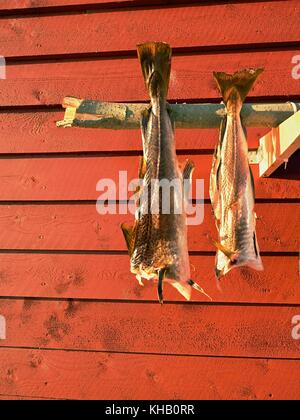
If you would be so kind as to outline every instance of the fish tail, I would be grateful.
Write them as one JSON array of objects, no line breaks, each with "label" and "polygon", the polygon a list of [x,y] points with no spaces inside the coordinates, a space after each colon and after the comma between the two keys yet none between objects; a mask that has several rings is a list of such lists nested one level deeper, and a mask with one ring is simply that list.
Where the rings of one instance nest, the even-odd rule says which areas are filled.
[{"label": "fish tail", "polygon": [[137,46],[138,55],[139,57],[146,86],[151,98],[154,97],[161,97],[166,98],[168,90],[171,70],[171,61],[172,49],[168,44],[160,42],[148,42]]},{"label": "fish tail", "polygon": [[202,294],[206,296],[211,302],[212,300],[212,298],[206,293],[202,287],[197,284],[197,283],[190,279],[188,282],[189,285],[193,288],[198,291]]},{"label": "fish tail", "polygon": [[233,75],[222,72],[214,72],[214,78],[218,86],[223,98],[224,102],[227,107],[228,103],[232,102],[234,103],[239,102],[242,104],[245,100],[247,95],[253,86],[255,82],[258,77],[264,70],[262,67],[257,69],[247,69],[234,73]]},{"label": "fish tail", "polygon": [[192,289],[196,290],[205,296],[212,302],[212,298],[204,291],[204,289],[191,279],[187,280],[176,280],[168,278],[164,279],[175,288],[185,299],[189,301],[191,298]]}]

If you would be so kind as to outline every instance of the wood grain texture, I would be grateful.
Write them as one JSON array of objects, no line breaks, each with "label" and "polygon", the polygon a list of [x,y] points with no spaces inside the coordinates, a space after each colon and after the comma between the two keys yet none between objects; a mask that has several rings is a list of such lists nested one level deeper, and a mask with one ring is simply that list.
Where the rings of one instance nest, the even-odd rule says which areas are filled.
[{"label": "wood grain texture", "polygon": [[[148,101],[149,97],[145,89],[139,62],[137,57],[124,59],[92,59],[84,61],[78,60],[67,60],[38,63],[20,63],[7,66],[7,80],[1,84],[1,91],[0,106],[49,105],[61,104],[63,97],[69,95],[89,99],[123,102]],[[212,76],[214,71],[234,72],[245,67],[264,67],[265,71],[249,94],[248,101],[253,97],[265,97],[264,101],[268,103],[268,97],[278,97],[278,101],[286,101],[290,97],[299,95],[299,81],[292,78],[292,58],[298,55],[298,50],[293,49],[286,51],[275,51],[231,53],[225,53],[173,56],[170,87],[168,98],[173,101],[214,100],[221,98]]]},{"label": "wood grain texture", "polygon": [[[82,250],[125,251],[126,247],[120,226],[123,221],[132,221],[133,217],[119,214],[113,215],[98,215],[95,204],[78,204],[74,205],[56,204],[46,205],[0,205],[0,249],[31,250]],[[257,228],[260,247],[263,252],[299,252],[300,227],[299,218],[299,204],[291,203],[273,204],[257,204],[256,209],[258,217]],[[212,214],[211,205],[204,205],[204,223],[199,226],[189,226],[189,251],[215,251],[209,236],[216,237],[215,223]],[[293,229],[289,228],[293,220]]]},{"label": "wood grain texture", "polygon": [[[156,283],[146,281],[144,287],[139,286],[135,278],[129,271],[129,257],[123,255],[31,254],[0,254],[0,296],[5,297],[12,296],[16,297],[88,299],[142,301],[157,300]],[[213,269],[215,257],[211,256],[191,256],[190,261],[192,268],[192,277],[201,284],[209,295],[213,296],[214,302],[275,303],[280,304],[299,304],[300,300],[299,264],[298,257],[264,257],[265,271],[260,273],[246,269],[238,269],[228,274],[222,281],[222,293],[217,288]],[[180,301],[184,300],[173,287],[166,285],[164,292],[165,301]],[[194,291],[191,301],[204,301],[204,296]]]},{"label": "wood grain texture", "polygon": [[[2,20],[2,45],[1,54],[8,58],[18,56],[32,56],[77,53],[90,53],[123,52],[135,50],[137,44],[146,41],[159,39],[170,43],[174,48],[215,47],[227,47],[233,45],[245,45],[295,42],[299,41],[300,31],[298,20],[300,5],[298,0],[287,1],[269,1],[256,3],[254,8],[252,3],[244,3],[175,7],[139,10],[133,9],[125,14],[123,10],[106,11],[102,13],[69,15],[54,16],[40,16],[39,19],[33,18],[16,19],[10,18]],[[152,19],[155,9],[155,20]],[[206,28],[202,32],[199,28]]]},{"label": "wood grain texture", "polygon": [[[184,400],[193,399],[232,400],[277,399],[298,399],[300,391],[299,369],[300,361],[292,360],[270,360],[218,359],[191,357],[187,358],[167,356],[136,355],[66,352],[60,351],[16,350],[0,349],[0,392],[12,392],[19,395],[38,395],[45,398],[50,397],[76,399],[122,399],[126,400],[157,399]],[[247,371],[247,375],[240,374]]]},{"label": "wood grain texture", "polygon": [[[62,129],[58,130],[55,123],[63,117],[63,110],[60,112],[31,112],[9,113],[0,113],[0,154],[47,153],[90,152],[130,152],[142,150],[142,143],[140,130],[109,130],[81,129]],[[193,150],[197,151],[209,150],[213,151],[217,143],[219,134],[218,130],[213,129],[189,130],[177,129],[175,134],[177,150],[181,152],[188,150]],[[260,138],[268,132],[269,128],[251,129],[247,129],[248,135],[248,144],[251,149],[258,147]]]},{"label": "wood grain texture", "polygon": [[300,341],[292,338],[292,318],[298,314],[299,307],[224,306],[184,304],[160,305],[156,303],[113,303],[65,301],[5,300],[0,300],[0,313],[6,318],[7,328],[7,339],[0,342],[0,347],[19,347],[127,352],[194,355],[287,358],[299,358]]},{"label": "wood grain texture", "polygon": [[[1,160],[0,171],[0,200],[8,201],[15,200],[97,200],[103,192],[103,187],[96,190],[96,186],[100,180],[108,179],[115,183],[117,195],[110,198],[126,200],[134,194],[128,190],[128,183],[138,177],[139,156],[109,156],[101,157],[54,157],[5,159]],[[287,175],[280,178],[258,178],[258,165],[253,165],[255,179],[257,199],[263,198],[274,199],[300,199],[300,184],[299,179],[287,179]],[[179,159],[182,169],[188,157],[192,159],[196,167],[193,177],[193,198],[203,199],[202,190],[196,193],[195,180],[204,180],[205,188],[205,199],[209,198],[209,178],[212,165],[212,155],[180,155]],[[120,171],[127,172],[124,186],[125,194],[119,194],[121,179]]]}]

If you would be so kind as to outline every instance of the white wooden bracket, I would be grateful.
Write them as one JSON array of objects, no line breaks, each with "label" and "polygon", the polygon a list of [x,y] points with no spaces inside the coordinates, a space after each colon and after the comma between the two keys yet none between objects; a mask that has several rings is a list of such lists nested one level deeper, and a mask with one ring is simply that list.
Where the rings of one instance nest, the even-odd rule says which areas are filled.
[{"label": "white wooden bracket", "polygon": [[257,151],[253,152],[249,152],[249,160],[251,164],[259,164],[259,173],[260,177],[268,177],[274,173],[283,163],[287,163],[292,154],[296,152],[300,147],[300,110],[286,120],[277,127],[273,128],[270,132],[260,139],[260,145]]}]

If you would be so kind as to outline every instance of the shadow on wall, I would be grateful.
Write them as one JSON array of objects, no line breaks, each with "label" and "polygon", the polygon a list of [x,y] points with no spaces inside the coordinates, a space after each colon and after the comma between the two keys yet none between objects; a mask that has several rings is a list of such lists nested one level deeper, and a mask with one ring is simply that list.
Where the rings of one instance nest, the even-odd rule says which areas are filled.
[{"label": "shadow on wall", "polygon": [[299,150],[293,154],[290,158],[286,166],[285,167],[285,163],[278,168],[270,177],[270,178],[279,179],[283,179],[296,180],[300,181],[300,150]]}]

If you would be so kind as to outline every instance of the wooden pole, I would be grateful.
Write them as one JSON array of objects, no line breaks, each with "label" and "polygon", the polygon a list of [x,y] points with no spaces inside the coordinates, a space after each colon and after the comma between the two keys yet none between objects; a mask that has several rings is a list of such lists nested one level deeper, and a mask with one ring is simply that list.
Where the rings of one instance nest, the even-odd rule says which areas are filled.
[{"label": "wooden pole", "polygon": [[[66,110],[64,120],[57,123],[57,127],[75,127],[96,128],[119,129],[139,129],[141,113],[149,106],[146,104],[132,104],[110,103],[88,100],[82,100],[70,97],[66,97],[63,102],[63,106]],[[171,104],[170,107],[177,128],[218,128],[222,119],[225,114],[225,109],[223,104]],[[267,127],[271,128],[277,126],[300,110],[300,103],[294,103],[288,102],[280,104],[244,104],[242,112],[243,123],[247,127]]]}]

